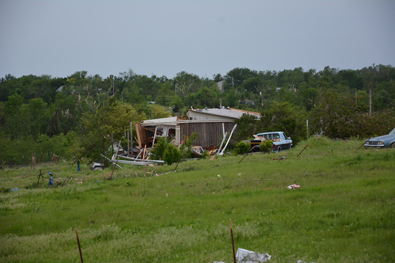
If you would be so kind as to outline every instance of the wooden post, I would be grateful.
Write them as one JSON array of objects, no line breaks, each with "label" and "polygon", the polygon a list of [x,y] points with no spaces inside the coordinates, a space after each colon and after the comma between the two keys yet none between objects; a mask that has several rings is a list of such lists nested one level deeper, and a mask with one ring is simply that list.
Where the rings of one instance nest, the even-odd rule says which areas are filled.
[{"label": "wooden post", "polygon": [[174,170],[174,172],[175,172],[178,166],[178,165],[180,162],[184,154],[184,152],[182,152],[181,156]]},{"label": "wooden post", "polygon": [[81,263],[83,263],[83,259],[80,245],[78,234],[77,229],[75,229],[77,241],[79,249],[80,255]]},{"label": "wooden post", "polygon": [[126,132],[127,140],[127,156],[129,156],[129,148],[130,150],[129,145],[129,132]]},{"label": "wooden post", "polygon": [[32,155],[32,166],[34,170],[35,168],[35,152],[33,152]]},{"label": "wooden post", "polygon": [[117,165],[119,158],[118,156],[117,159],[117,160],[113,167],[112,173],[111,174],[109,178],[107,178],[111,180],[115,169],[115,168]]},{"label": "wooden post", "polygon": [[240,164],[241,162],[256,146],[253,146],[243,157],[239,162]]},{"label": "wooden post", "polygon": [[369,116],[372,116],[372,102],[371,97],[372,99],[372,92],[370,88],[369,90]]},{"label": "wooden post", "polygon": [[42,169],[41,167],[39,175],[36,177],[38,177],[37,188],[39,187],[40,176],[41,178],[42,176]]},{"label": "wooden post", "polygon": [[131,121],[130,124],[130,137],[131,143],[132,155],[133,153],[133,133],[132,129],[133,125]]},{"label": "wooden post", "polygon": [[303,149],[297,156],[298,158],[300,154],[306,149],[309,144],[307,144]]},{"label": "wooden post", "polygon": [[146,144],[144,147],[143,156],[142,154],[142,159],[145,159],[146,158],[145,154],[146,156]]},{"label": "wooden post", "polygon": [[370,141],[370,139],[366,141],[357,149],[356,149],[355,153],[356,152],[363,146],[368,142]]},{"label": "wooden post", "polygon": [[234,263],[236,263],[236,258],[235,254],[234,241],[233,236],[232,223],[230,218],[229,223],[230,221],[230,227],[231,237],[233,252]]}]

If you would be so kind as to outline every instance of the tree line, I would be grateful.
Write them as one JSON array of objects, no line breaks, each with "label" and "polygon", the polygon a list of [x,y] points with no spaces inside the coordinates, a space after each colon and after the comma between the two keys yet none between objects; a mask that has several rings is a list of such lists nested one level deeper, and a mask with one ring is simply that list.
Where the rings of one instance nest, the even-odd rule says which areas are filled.
[{"label": "tree line", "polygon": [[[308,137],[306,119],[310,120],[309,133],[322,133],[331,138],[367,137],[387,132],[394,127],[395,89],[395,67],[379,64],[356,70],[343,70],[327,67],[320,71],[313,69],[305,71],[301,68],[278,71],[271,70],[259,71],[246,68],[234,68],[225,75],[217,74],[210,78],[205,78],[183,71],[171,79],[165,77],[139,75],[130,70],[104,78],[99,75],[88,75],[88,71],[78,71],[71,75],[63,78],[53,78],[48,75],[36,76],[30,75],[17,78],[7,74],[0,82],[0,131],[2,148],[7,150],[0,155],[0,160],[9,160],[20,156],[22,151],[52,147],[64,152],[65,156],[79,158],[86,156],[96,156],[99,152],[103,152],[113,140],[122,140],[130,121],[140,121],[145,119],[183,115],[191,108],[217,107],[222,106],[261,112],[262,118],[258,121],[249,116],[245,116],[238,121],[240,125],[235,139],[240,139],[247,134],[277,129],[283,130],[297,142]],[[370,109],[374,114],[369,116]]]}]

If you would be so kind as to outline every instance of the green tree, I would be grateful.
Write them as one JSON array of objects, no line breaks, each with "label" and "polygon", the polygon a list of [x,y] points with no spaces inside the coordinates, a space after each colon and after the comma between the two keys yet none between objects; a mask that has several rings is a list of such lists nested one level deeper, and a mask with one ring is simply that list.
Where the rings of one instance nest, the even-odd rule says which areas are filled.
[{"label": "green tree", "polygon": [[393,127],[393,123],[395,123],[394,111],[389,110],[375,113],[371,116],[368,115],[367,105],[349,96],[345,96],[336,92],[335,90],[326,90],[321,93],[322,100],[320,101],[318,106],[312,111],[312,128],[314,128],[313,132],[322,132],[330,138],[341,138],[360,137],[364,138],[375,135],[387,134]]},{"label": "green tree", "polygon": [[95,113],[89,113],[84,115],[82,124],[83,126],[83,133],[79,141],[75,144],[72,150],[72,154],[78,159],[85,157],[89,158],[89,160],[94,160],[100,158],[100,154],[105,152],[113,142],[121,140],[124,135],[125,131],[130,129],[130,122],[139,122],[145,118],[145,114],[139,114],[132,106],[111,100],[106,103],[106,106],[101,108]]},{"label": "green tree", "polygon": [[188,95],[185,100],[187,105],[190,105],[196,108],[212,107],[219,106],[219,92],[218,88],[209,88],[205,86],[196,93],[194,94],[188,94]]},{"label": "green tree", "polygon": [[263,82],[260,77],[252,77],[245,80],[245,81],[242,85],[243,88],[247,91],[253,93],[259,94],[262,90],[263,86]]},{"label": "green tree", "polygon": [[28,110],[30,114],[30,120],[31,132],[33,136],[34,139],[38,139],[36,138],[41,134],[45,134],[48,123],[49,116],[47,108],[47,103],[44,102],[42,98],[36,98],[30,100],[28,106]]},{"label": "green tree", "polygon": [[276,131],[282,131],[292,138],[294,144],[296,144],[305,138],[306,138],[306,129],[305,122],[306,124],[307,115],[304,109],[295,106],[287,102],[274,102],[269,109],[265,110],[261,112],[260,125],[260,129],[265,132]]},{"label": "green tree", "polygon": [[252,77],[256,77],[258,74],[255,70],[251,70],[247,68],[235,68],[230,71],[224,76],[224,82],[225,80],[224,86],[225,90],[227,90],[231,88],[236,88],[240,86],[244,83],[245,80]]},{"label": "green tree", "polygon": [[175,78],[174,78],[173,82],[175,86],[175,93],[180,96],[184,97],[191,93],[195,92],[199,91],[198,90],[201,86],[201,82],[200,78],[196,75],[187,73],[188,72],[183,71],[178,73],[177,73]]},{"label": "green tree", "polygon": [[241,97],[240,93],[238,93],[237,94],[236,89],[231,88],[233,89],[230,89],[223,94],[225,97],[223,101],[223,105],[227,106],[228,107],[233,107],[237,106]]},{"label": "green tree", "polygon": [[258,133],[258,130],[259,120],[255,115],[247,114],[243,114],[240,118],[235,120],[235,124],[237,124],[237,128],[233,137],[231,140],[235,142],[248,139],[252,139],[254,134]]},{"label": "green tree", "polygon": [[4,125],[7,133],[12,134],[12,138],[16,139],[20,137],[25,137],[30,135],[29,118],[27,106],[23,104],[23,100],[22,96],[18,94],[13,95],[8,97],[8,101],[4,103],[4,111],[5,121]]}]

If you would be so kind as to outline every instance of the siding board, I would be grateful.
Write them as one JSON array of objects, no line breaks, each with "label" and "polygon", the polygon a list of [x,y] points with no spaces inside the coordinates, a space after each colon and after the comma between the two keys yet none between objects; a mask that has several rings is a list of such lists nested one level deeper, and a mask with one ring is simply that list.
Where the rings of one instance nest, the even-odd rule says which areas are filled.
[{"label": "siding board", "polygon": [[183,123],[179,124],[180,128],[180,134],[182,139],[188,135],[188,124],[189,126],[189,136],[196,131],[199,135],[198,139],[195,141],[194,145],[197,146],[207,147],[212,146],[219,146],[223,137],[222,131],[223,131],[222,127],[222,123],[224,123],[225,128],[225,132],[230,133],[233,128],[235,124],[232,122],[202,122],[200,123]]}]

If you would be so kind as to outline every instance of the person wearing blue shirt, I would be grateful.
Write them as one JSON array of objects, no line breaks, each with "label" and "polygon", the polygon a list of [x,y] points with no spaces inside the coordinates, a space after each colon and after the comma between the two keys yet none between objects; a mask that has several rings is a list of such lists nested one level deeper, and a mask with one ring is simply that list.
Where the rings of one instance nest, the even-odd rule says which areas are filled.
[{"label": "person wearing blue shirt", "polygon": [[51,172],[47,172],[50,176],[49,183],[48,181],[48,186],[51,186],[49,185],[53,186],[54,184],[53,174]]}]

